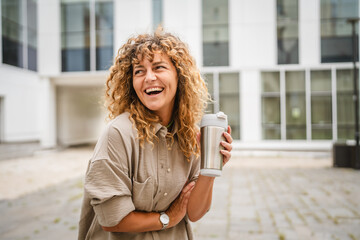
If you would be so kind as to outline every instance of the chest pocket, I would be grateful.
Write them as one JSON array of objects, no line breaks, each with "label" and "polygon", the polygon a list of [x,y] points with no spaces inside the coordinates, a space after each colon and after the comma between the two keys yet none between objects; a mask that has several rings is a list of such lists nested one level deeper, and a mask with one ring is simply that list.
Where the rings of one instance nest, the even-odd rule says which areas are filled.
[{"label": "chest pocket", "polygon": [[150,177],[149,177],[143,182],[138,182],[134,180],[133,179],[133,184],[132,199],[136,210],[151,212],[152,210],[153,204],[154,184],[154,180]]}]

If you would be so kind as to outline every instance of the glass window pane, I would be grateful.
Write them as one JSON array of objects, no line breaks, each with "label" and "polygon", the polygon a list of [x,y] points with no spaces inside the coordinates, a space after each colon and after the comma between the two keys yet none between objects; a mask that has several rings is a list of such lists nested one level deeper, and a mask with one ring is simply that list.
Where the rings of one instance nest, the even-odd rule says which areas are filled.
[{"label": "glass window pane", "polygon": [[95,17],[96,21],[96,70],[104,70],[108,69],[112,65],[113,59],[113,1],[101,1],[97,0],[96,7],[95,5],[96,13]]},{"label": "glass window pane", "polygon": [[2,46],[3,54],[2,52],[3,63],[9,64],[14,66],[23,67],[23,32],[24,32],[22,22],[23,22],[21,10],[22,10],[22,1],[18,0],[1,0],[2,18]]},{"label": "glass window pane", "polygon": [[265,92],[272,92],[279,93],[280,91],[280,73],[278,72],[263,72],[261,73],[262,83],[262,91]]},{"label": "glass window pane", "polygon": [[220,106],[220,111],[223,111],[228,117],[228,122],[232,129],[232,137],[235,139],[240,139],[240,118],[239,105],[240,107],[239,98],[239,73],[224,73],[219,75],[219,90],[220,98],[219,102]]},{"label": "glass window pane", "polygon": [[61,8],[62,26],[62,71],[86,71],[90,70],[90,30],[89,1],[66,1],[62,0]]},{"label": "glass window pane", "polygon": [[263,97],[262,103],[263,109],[263,123],[270,124],[280,124],[280,97]]},{"label": "glass window pane", "polygon": [[163,1],[161,0],[152,0],[152,5],[153,23],[153,27],[154,31],[159,25],[162,25],[163,17],[162,9]]},{"label": "glass window pane", "polygon": [[311,116],[313,125],[314,124],[331,124],[332,122],[332,111],[331,96],[312,96],[311,99],[311,111],[312,115]]},{"label": "glass window pane", "polygon": [[[209,94],[211,95],[211,99],[214,101],[214,91],[213,74],[204,74],[204,78],[207,85]],[[210,102],[209,102],[207,107],[205,111],[207,113],[214,113],[214,106],[215,102]]]},{"label": "glass window pane", "polygon": [[262,84],[262,127],[263,139],[281,139],[281,129],[280,122],[281,124],[280,111],[280,72],[261,72]]},{"label": "glass window pane", "polygon": [[28,69],[35,71],[37,70],[37,1],[35,0],[28,0],[27,2],[27,6],[28,32],[27,36],[28,44],[27,48],[28,54]]},{"label": "glass window pane", "polygon": [[[352,42],[352,33],[351,24],[347,23],[346,20],[348,18],[358,18],[358,0],[321,0],[321,62],[348,62],[352,61],[353,57]],[[356,40],[358,43],[358,29],[356,26]],[[358,53],[356,53],[356,59],[358,59]]]},{"label": "glass window pane", "polygon": [[327,70],[323,71],[311,71],[311,92],[331,92],[331,71]]},{"label": "glass window pane", "polygon": [[352,70],[337,70],[336,74],[337,78],[337,109],[338,135],[338,139],[346,140],[347,139],[355,139],[355,118],[354,111],[355,113],[353,98],[353,74]]},{"label": "glass window pane", "polygon": [[294,64],[298,63],[299,59],[298,54],[299,50],[298,35],[298,0],[277,0],[277,32],[278,54],[278,64]]},{"label": "glass window pane", "polygon": [[286,75],[286,92],[301,92],[301,93],[305,92],[305,72],[301,71],[289,71],[291,72],[286,72],[285,77]]},{"label": "glass window pane", "polygon": [[332,139],[332,107],[331,84],[331,70],[320,70],[318,71],[312,71],[311,74],[311,119],[312,135],[312,139]]},{"label": "glass window pane", "polygon": [[212,0],[202,0],[203,34],[203,66],[229,66],[229,43],[228,20],[228,0],[220,0],[216,1]]},{"label": "glass window pane", "polygon": [[305,73],[301,71],[302,72],[286,72],[286,82],[285,86],[286,90],[286,131],[287,139],[306,139],[306,114],[305,91]]}]

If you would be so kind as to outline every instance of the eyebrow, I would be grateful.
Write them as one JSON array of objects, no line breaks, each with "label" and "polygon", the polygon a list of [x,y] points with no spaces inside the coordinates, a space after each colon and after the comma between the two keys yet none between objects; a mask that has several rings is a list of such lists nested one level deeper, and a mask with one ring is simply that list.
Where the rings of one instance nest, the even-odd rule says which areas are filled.
[{"label": "eyebrow", "polygon": [[[156,65],[154,66],[164,64],[168,65],[168,63],[164,61],[160,61],[156,62],[153,62],[152,65]],[[135,66],[134,64],[134,69],[139,68],[145,67],[144,66],[140,64],[136,64]]]},{"label": "eyebrow", "polygon": [[153,65],[167,64],[168,64],[168,63],[164,61],[161,61],[153,63]]}]

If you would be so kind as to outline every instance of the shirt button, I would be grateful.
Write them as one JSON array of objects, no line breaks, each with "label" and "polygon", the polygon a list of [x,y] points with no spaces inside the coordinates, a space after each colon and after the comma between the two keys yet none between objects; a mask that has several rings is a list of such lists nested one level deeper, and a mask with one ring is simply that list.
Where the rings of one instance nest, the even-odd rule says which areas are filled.
[{"label": "shirt button", "polygon": [[164,195],[165,197],[169,194],[165,192]]},{"label": "shirt button", "polygon": [[171,169],[169,168],[168,167],[167,172],[170,173]]}]

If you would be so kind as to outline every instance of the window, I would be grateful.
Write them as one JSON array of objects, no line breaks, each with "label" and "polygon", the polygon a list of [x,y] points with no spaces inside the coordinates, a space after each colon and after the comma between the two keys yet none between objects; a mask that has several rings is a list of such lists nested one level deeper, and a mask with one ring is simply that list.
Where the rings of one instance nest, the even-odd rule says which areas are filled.
[{"label": "window", "polygon": [[[351,24],[346,22],[348,18],[358,18],[358,0],[321,0],[321,62],[325,63],[330,62],[350,62],[353,60],[352,39],[352,33]],[[358,41],[358,28],[356,28],[356,41]],[[358,59],[358,53],[356,53],[356,59]]]},{"label": "window", "polygon": [[110,1],[101,1],[97,0],[95,7],[96,29],[96,70],[107,70],[112,65],[113,55],[113,3]]},{"label": "window", "polygon": [[203,66],[229,66],[229,42],[228,19],[228,0],[203,0],[202,3],[203,39]]},{"label": "window", "polygon": [[346,140],[347,139],[355,139],[355,121],[353,95],[353,70],[336,70],[337,84],[337,121],[338,139]]},{"label": "window", "polygon": [[306,113],[305,90],[305,72],[301,71],[290,71],[285,73],[285,78],[286,100],[286,139],[306,139]]},{"label": "window", "polygon": [[232,129],[232,135],[234,139],[240,139],[240,108],[239,103],[240,105],[239,98],[239,73],[220,73],[219,76],[219,99],[220,111],[224,112],[228,117],[228,122]]},{"label": "window", "polygon": [[298,0],[277,0],[277,38],[278,60],[278,64],[297,64],[299,61],[299,54],[298,25]]},{"label": "window", "polygon": [[331,81],[331,70],[324,70],[322,71],[311,71],[311,119],[312,135],[312,139],[332,139],[332,110]]},{"label": "window", "polygon": [[162,25],[163,17],[162,11],[162,7],[163,1],[161,0],[152,0],[152,4],[153,12],[152,10],[153,16],[153,29],[156,30],[159,25]]},{"label": "window", "polygon": [[62,0],[61,5],[62,27],[62,71],[79,71],[102,70],[108,69],[112,65],[113,51],[113,5],[112,1],[100,0]]},{"label": "window", "polygon": [[37,5],[36,0],[1,0],[2,18],[2,55],[3,63],[36,71],[37,69]]},{"label": "window", "polygon": [[[209,73],[210,74],[204,74],[204,78],[207,84],[209,94],[211,95],[211,100],[213,101],[215,100],[214,85],[214,79],[213,74]],[[205,111],[207,113],[214,113],[215,111],[215,105],[214,107],[215,102],[209,102],[207,107]]]},{"label": "window", "polygon": [[281,139],[281,121],[280,108],[281,110],[280,101],[280,72],[264,72],[261,74],[262,82],[262,127],[263,125],[262,131],[263,139]]},{"label": "window", "polygon": [[235,139],[240,139],[240,111],[239,78],[239,73],[219,73],[208,73],[204,74],[204,78],[207,84],[208,90],[211,97],[213,101],[209,103],[207,109],[204,111],[209,114],[221,111],[225,113],[228,117],[228,122],[232,129],[232,137]]}]

